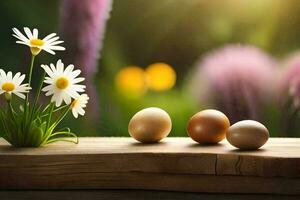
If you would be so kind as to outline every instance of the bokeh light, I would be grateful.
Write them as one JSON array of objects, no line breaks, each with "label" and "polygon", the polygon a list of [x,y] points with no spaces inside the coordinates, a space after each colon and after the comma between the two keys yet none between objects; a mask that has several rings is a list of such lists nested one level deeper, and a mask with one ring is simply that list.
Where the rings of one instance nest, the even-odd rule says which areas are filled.
[{"label": "bokeh light", "polygon": [[176,81],[176,73],[170,65],[163,63],[155,63],[150,65],[149,65],[146,70],[147,85],[149,89],[156,91],[162,91],[170,89],[175,85]]},{"label": "bokeh light", "polygon": [[[29,62],[23,48],[17,48],[10,36],[12,27],[21,28],[26,25],[30,28],[38,28],[42,35],[52,32],[59,32],[68,50],[57,55],[66,62],[81,69],[86,79],[87,91],[91,99],[87,108],[88,117],[82,119],[85,123],[75,123],[71,128],[82,136],[128,136],[128,122],[133,114],[145,107],[160,107],[169,112],[173,122],[172,136],[186,136],[186,122],[192,114],[202,109],[222,107],[221,100],[226,98],[228,102],[235,93],[237,98],[225,104],[233,106],[228,110],[237,110],[235,116],[244,116],[245,110],[238,105],[257,111],[256,117],[268,126],[271,136],[300,137],[299,113],[292,109],[298,104],[294,93],[290,94],[290,84],[298,83],[285,76],[285,58],[290,59],[289,55],[299,51],[300,45],[300,4],[298,0],[256,0],[246,1],[228,0],[224,1],[212,0],[191,0],[187,1],[155,0],[149,1],[131,0],[113,1],[112,8],[109,0],[94,0],[108,3],[100,9],[100,4],[90,1],[47,1],[31,0],[27,1],[12,0],[8,1],[0,1],[1,38],[2,68],[8,71],[27,73],[25,67]],[[219,92],[211,89],[217,87],[211,83],[218,83],[222,86],[231,78],[235,80],[243,77],[224,66],[229,61],[216,61],[217,65],[230,73],[222,76],[213,82],[209,82],[209,77],[200,70],[200,64],[209,53],[230,44],[252,45],[273,57],[276,66],[270,75],[275,84],[263,83],[259,85],[268,92],[257,93],[262,90],[249,87],[260,83],[256,80],[262,73],[255,76],[242,66],[251,65],[258,58],[244,59],[237,55],[233,56],[231,63],[241,59],[240,65],[250,82],[245,85],[232,84]],[[53,56],[45,54],[38,59],[39,64],[52,62]],[[271,88],[278,94],[276,99],[269,95]],[[258,99],[262,95],[267,97],[262,105]],[[33,79],[32,84],[37,87],[39,80]],[[277,79],[280,84],[287,84],[278,90]],[[216,70],[210,69],[213,75],[218,74]],[[74,5],[74,9],[70,9],[66,4]],[[31,7],[32,12],[27,12],[26,7]]]},{"label": "bokeh light", "polygon": [[143,96],[147,90],[146,83],[145,73],[143,69],[139,67],[135,66],[129,66],[120,70],[116,76],[115,81],[116,86],[120,93],[125,96],[129,98],[137,98]]}]

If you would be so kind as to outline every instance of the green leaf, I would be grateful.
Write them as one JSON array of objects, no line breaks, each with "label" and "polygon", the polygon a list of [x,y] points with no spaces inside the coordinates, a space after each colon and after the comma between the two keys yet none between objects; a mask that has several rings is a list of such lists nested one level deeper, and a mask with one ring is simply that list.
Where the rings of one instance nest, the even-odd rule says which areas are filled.
[{"label": "green leaf", "polygon": [[26,146],[31,146],[38,147],[42,143],[43,133],[43,129],[39,127],[39,126],[35,119],[31,124],[29,130],[27,134],[26,141]]}]

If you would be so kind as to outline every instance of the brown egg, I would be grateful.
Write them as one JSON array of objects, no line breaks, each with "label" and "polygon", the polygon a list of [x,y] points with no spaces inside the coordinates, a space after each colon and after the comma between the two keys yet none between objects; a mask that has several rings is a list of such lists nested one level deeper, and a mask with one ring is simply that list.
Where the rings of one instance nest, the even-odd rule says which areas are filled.
[{"label": "brown egg", "polygon": [[129,123],[128,130],[129,134],[135,139],[143,143],[152,143],[157,142],[159,141],[165,137],[170,133],[172,125],[171,119],[167,112],[159,108],[151,107],[152,108],[147,108],[140,111],[135,114],[131,119]]},{"label": "brown egg", "polygon": [[252,120],[244,120],[236,123],[231,126],[228,130],[227,135],[226,133],[226,138],[230,144],[240,149],[245,150],[254,150],[259,148],[264,145],[267,141],[269,137],[269,132],[267,128],[262,124],[256,121]]},{"label": "brown egg", "polygon": [[224,139],[228,128],[229,128],[230,124],[229,120],[224,113],[221,112],[216,110],[210,109],[206,110],[204,110],[197,113],[189,120],[187,128],[188,134],[192,139],[199,143],[203,143],[212,144],[217,143]]}]

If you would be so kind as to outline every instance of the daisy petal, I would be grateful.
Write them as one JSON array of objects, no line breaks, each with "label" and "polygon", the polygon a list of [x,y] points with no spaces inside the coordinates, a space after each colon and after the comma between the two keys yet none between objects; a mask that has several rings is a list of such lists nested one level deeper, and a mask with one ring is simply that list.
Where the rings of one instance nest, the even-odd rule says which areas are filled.
[{"label": "daisy petal", "polygon": [[45,86],[42,90],[43,91],[48,91],[54,87],[51,85],[47,85],[49,86]]},{"label": "daisy petal", "polygon": [[14,82],[16,82],[19,78],[21,75],[21,73],[19,72],[15,74],[12,80]]},{"label": "daisy petal", "polygon": [[72,113],[75,118],[78,118],[78,112],[76,110],[72,109]]},{"label": "daisy petal", "polygon": [[58,35],[57,37],[54,37],[45,41],[45,44],[51,44],[53,42],[58,40],[59,39]]},{"label": "daisy petal", "polygon": [[54,77],[53,71],[50,69],[48,65],[41,65],[41,66],[50,77],[50,78]]},{"label": "daisy petal", "polygon": [[18,79],[17,81],[16,79],[16,83],[19,85],[23,82],[26,76],[24,73],[23,75],[21,75]]},{"label": "daisy petal", "polygon": [[65,47],[59,46],[52,46],[48,48],[52,50],[57,50],[61,51],[65,50]]},{"label": "daisy petal", "polygon": [[43,50],[53,55],[55,55],[55,52],[52,50],[47,48],[43,48]]},{"label": "daisy petal", "polygon": [[76,78],[73,80],[73,84],[75,84],[81,82],[85,80],[85,78],[81,77],[80,78]]},{"label": "daisy petal", "polygon": [[23,94],[18,92],[14,92],[14,94],[23,99],[25,99],[26,96]]},{"label": "daisy petal", "polygon": [[65,74],[68,74],[72,72],[74,68],[74,65],[70,64],[72,65],[68,65],[65,70]]},{"label": "daisy petal", "polygon": [[33,29],[33,38],[38,38],[38,31],[35,27],[35,29]]},{"label": "daisy petal", "polygon": [[64,41],[54,41],[56,42],[52,42],[51,45],[54,45],[52,46],[59,44],[64,43]]},{"label": "daisy petal", "polygon": [[24,27],[24,30],[29,40],[34,38],[33,37],[33,36],[29,28],[28,27]]},{"label": "daisy petal", "polygon": [[[56,106],[60,106],[64,102],[67,104],[71,104],[72,98],[76,99],[80,97],[80,92],[84,92],[86,87],[85,85],[76,84],[85,80],[81,77],[76,77],[82,72],[79,70],[74,70],[74,65],[69,65],[64,69],[64,63],[59,59],[54,66],[51,62],[50,67],[46,65],[41,65],[47,73],[49,77],[45,77],[44,83],[49,84],[41,90],[47,94],[44,95],[48,96],[52,95],[51,101],[54,102]],[[87,102],[86,95],[84,97],[81,104],[83,108]]]},{"label": "daisy petal", "polygon": [[16,43],[21,44],[28,45],[28,43],[26,42],[20,41],[16,41]]},{"label": "daisy petal", "polygon": [[77,77],[81,72],[82,71],[78,69],[76,70],[71,73],[71,74],[73,78]]},{"label": "daisy petal", "polygon": [[[14,28],[12,29],[13,31],[13,36],[18,39],[16,43],[29,46],[30,48],[34,47],[40,49],[38,50],[43,50],[53,55],[55,55],[55,51],[62,51],[66,49],[58,44],[60,44],[64,42],[60,40],[56,33],[52,33],[41,39],[38,38],[39,31],[35,27],[32,31],[27,27],[22,28],[24,29],[25,34],[22,34],[18,29]],[[32,54],[35,55],[39,54],[40,51],[36,51],[32,49],[30,49]]]},{"label": "daisy petal", "polygon": [[23,79],[24,81],[25,75],[23,75],[19,72],[14,75],[13,75],[11,71],[10,71],[6,74],[4,70],[2,69],[0,69],[0,94],[7,93],[12,93],[19,97],[23,99],[25,98],[25,95],[22,93],[28,93],[31,88],[28,84],[22,84]]},{"label": "daisy petal", "polygon": [[1,78],[5,78],[6,76],[6,74],[4,70],[2,69],[0,69],[0,74]]},{"label": "daisy petal", "polygon": [[56,36],[58,34],[54,33],[52,33],[48,35],[44,38],[43,37],[43,41],[45,41],[45,42],[50,39]]},{"label": "daisy petal", "polygon": [[7,80],[12,82],[12,72],[10,70],[7,74]]},{"label": "daisy petal", "polygon": [[28,41],[29,39],[20,32],[17,28],[13,28],[13,30],[12,28],[13,32],[17,35],[14,37],[18,36],[20,38],[17,38],[23,41]]}]

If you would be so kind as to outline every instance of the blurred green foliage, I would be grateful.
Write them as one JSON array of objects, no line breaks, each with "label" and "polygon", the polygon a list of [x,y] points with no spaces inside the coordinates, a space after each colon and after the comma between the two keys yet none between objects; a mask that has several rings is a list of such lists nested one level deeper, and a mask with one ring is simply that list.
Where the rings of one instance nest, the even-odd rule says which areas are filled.
[{"label": "blurred green foliage", "polygon": [[[197,103],[190,94],[189,87],[189,74],[193,73],[194,63],[205,53],[215,48],[228,43],[243,43],[252,44],[262,48],[278,58],[282,57],[298,49],[300,45],[300,1],[293,0],[187,0],[115,0],[113,6],[110,19],[107,24],[107,28],[98,71],[95,80],[100,98],[100,118],[98,124],[89,124],[89,119],[82,119],[83,123],[72,123],[81,135],[122,136],[128,136],[127,125],[131,116],[140,109],[150,106],[160,107],[169,112],[173,122],[172,136],[186,136],[186,123],[190,116],[200,110],[202,106]],[[37,27],[43,35],[58,31],[60,2],[56,0],[2,0],[0,4],[0,22],[1,26],[0,39],[1,65],[6,70],[21,71],[26,74],[29,61],[29,54],[26,47],[16,45],[10,28],[15,27],[20,28],[24,26]],[[151,92],[139,99],[132,100],[121,96],[114,87],[114,78],[119,69],[128,65],[134,65],[145,67],[154,62],[165,62],[174,67],[177,73],[178,79],[176,87],[166,92]],[[273,137],[278,135],[279,114],[270,104],[270,108],[266,108],[266,123],[270,129]],[[59,52],[57,57],[44,54],[38,58],[37,64],[54,62],[60,57]]]}]

